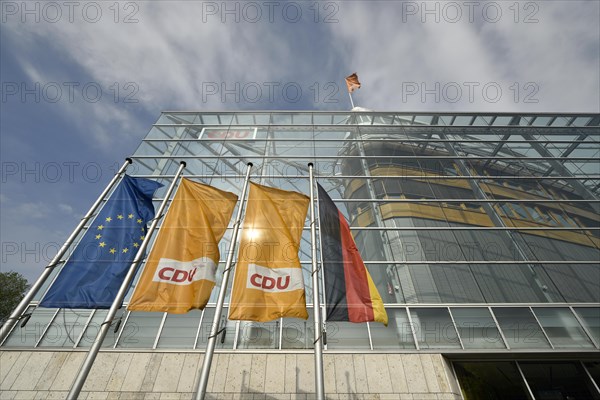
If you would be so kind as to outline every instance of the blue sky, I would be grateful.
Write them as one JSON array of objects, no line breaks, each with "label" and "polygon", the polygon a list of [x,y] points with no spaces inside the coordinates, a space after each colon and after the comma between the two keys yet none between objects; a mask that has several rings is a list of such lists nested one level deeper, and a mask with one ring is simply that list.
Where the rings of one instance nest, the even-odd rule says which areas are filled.
[{"label": "blue sky", "polygon": [[[342,77],[357,71],[363,86],[355,95],[355,104],[375,110],[430,111],[527,111],[600,112],[600,3],[596,1],[471,2],[407,2],[393,1],[249,2],[151,1],[111,2],[26,2],[2,1],[0,28],[1,105],[0,118],[1,191],[0,196],[2,258],[1,271],[15,270],[34,280],[128,154],[132,154],[162,110],[311,109],[348,110],[350,108]],[[223,96],[223,85],[231,92]],[[268,87],[275,89],[270,99]]]}]

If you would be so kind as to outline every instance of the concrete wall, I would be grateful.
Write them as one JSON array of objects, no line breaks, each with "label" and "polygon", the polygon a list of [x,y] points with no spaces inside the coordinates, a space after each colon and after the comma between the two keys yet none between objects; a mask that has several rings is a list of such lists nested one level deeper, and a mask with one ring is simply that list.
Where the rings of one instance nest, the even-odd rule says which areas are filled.
[{"label": "concrete wall", "polygon": [[[461,398],[452,373],[443,357],[438,354],[325,354],[324,360],[325,386],[328,399],[368,399],[457,400]],[[199,367],[204,355],[200,353],[170,353],[150,352],[142,353],[104,352],[99,354],[81,395],[80,399],[191,399]],[[314,399],[314,359],[312,354],[281,354],[217,353],[214,358],[208,387],[211,399]],[[86,354],[82,352],[41,352],[0,350],[0,399],[64,399]]]}]

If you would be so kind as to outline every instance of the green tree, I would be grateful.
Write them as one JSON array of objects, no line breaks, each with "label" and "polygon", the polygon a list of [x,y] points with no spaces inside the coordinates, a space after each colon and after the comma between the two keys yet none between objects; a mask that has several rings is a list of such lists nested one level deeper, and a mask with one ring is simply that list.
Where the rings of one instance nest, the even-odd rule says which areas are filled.
[{"label": "green tree", "polygon": [[3,323],[8,317],[24,296],[29,286],[27,280],[20,274],[11,270],[10,272],[0,272],[0,323]]}]

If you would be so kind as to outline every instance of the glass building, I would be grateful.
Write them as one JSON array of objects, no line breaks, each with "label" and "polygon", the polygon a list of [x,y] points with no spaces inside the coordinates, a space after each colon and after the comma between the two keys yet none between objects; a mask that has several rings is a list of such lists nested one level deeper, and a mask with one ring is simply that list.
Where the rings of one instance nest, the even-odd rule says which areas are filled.
[{"label": "glass building", "polygon": [[[308,163],[314,163],[316,180],[326,189],[349,222],[358,247],[385,304],[390,321],[388,328],[378,324],[326,323],[326,356],[367,355],[375,360],[397,355],[432,354],[443,358],[449,383],[448,398],[484,399],[600,399],[600,114],[511,114],[354,112],[163,112],[132,157],[129,175],[155,179],[166,185],[155,194],[156,209],[182,160],[187,163],[184,176],[240,195],[248,162],[252,162],[251,181],[274,187],[309,194]],[[204,352],[220,281],[207,308],[182,315],[122,311],[105,341],[103,353],[132,354],[136,352],[190,354]],[[0,347],[2,357],[21,352],[80,352],[90,347],[107,310],[36,309],[42,290],[30,307],[31,317],[25,326],[17,326]],[[227,321],[216,348],[224,354],[266,354],[312,354],[314,335],[312,321],[286,319],[265,323]],[[310,225],[307,218],[300,251],[308,299],[312,299]],[[221,244],[221,274],[232,231],[231,226]],[[390,380],[397,373],[388,358]],[[354,363],[355,385],[358,389],[359,371]],[[295,398],[292,391],[284,395],[265,398]],[[420,393],[439,393],[429,387]],[[409,385],[405,393],[416,393]]]}]

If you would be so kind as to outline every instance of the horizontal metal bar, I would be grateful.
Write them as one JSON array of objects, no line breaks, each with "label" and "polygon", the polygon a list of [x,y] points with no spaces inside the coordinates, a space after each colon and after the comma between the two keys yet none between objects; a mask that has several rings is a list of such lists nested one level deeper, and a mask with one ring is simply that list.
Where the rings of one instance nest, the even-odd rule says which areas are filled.
[{"label": "horizontal metal bar", "polygon": [[263,159],[275,159],[280,158],[285,160],[294,159],[310,160],[321,159],[378,159],[421,160],[427,159],[436,160],[447,160],[458,159],[474,161],[475,160],[494,160],[498,161],[505,160],[519,160],[540,161],[549,160],[572,161],[594,161],[600,163],[600,159],[596,157],[539,157],[517,156],[496,157],[468,156],[425,156],[421,155],[407,156],[344,156],[340,155],[336,156],[301,156],[285,155],[277,156],[241,155],[235,155],[221,155],[217,156],[199,155],[136,155],[129,157],[133,159],[172,159],[176,160],[189,159],[200,159],[204,160],[211,159],[254,159],[258,158]]},{"label": "horizontal metal bar", "polygon": [[600,200],[574,199],[576,200],[554,199],[474,199],[466,198],[468,199],[341,199],[337,198],[332,200],[335,202],[348,202],[352,203],[361,202],[399,203],[586,203],[600,203]]},{"label": "horizontal metal bar", "polygon": [[[465,199],[346,199],[334,198],[332,201],[342,203],[361,203],[365,202],[388,203],[468,203],[568,203],[582,203],[586,204],[593,203],[600,203],[600,200],[574,199],[576,200],[554,199],[473,199],[469,198]],[[153,198],[154,202],[163,201],[162,197]]]},{"label": "horizontal metal bar", "polygon": [[[560,180],[600,180],[600,175],[572,176],[512,176],[508,175],[498,176],[484,176],[480,175],[476,176],[432,175],[377,175],[369,176],[333,175],[322,175],[315,178],[328,179],[403,179],[425,179],[478,180],[488,180],[493,181],[497,179],[524,180],[541,180],[545,181]],[[230,174],[224,174],[220,175],[210,174],[187,174],[182,176],[188,178],[206,179],[213,178],[222,178],[233,179],[238,178],[243,179],[244,175]],[[255,175],[250,175],[250,178],[291,179],[299,179],[303,178],[308,179],[308,175],[283,175],[257,174]],[[137,174],[132,176],[141,178],[162,179],[172,179],[174,175],[161,175]]]},{"label": "horizontal metal bar", "polygon": [[[596,303],[592,302],[588,303],[549,302],[545,303],[476,303],[447,303],[384,303],[386,308],[404,308],[441,307],[518,307],[562,307],[566,308],[570,307],[574,307],[578,308],[587,307],[591,308],[600,307],[600,303]],[[208,302],[205,308],[215,308],[216,304],[215,302]],[[30,306],[36,306],[39,302],[39,300],[30,302]],[[129,305],[128,301],[123,301],[123,307],[125,308]],[[230,303],[225,301],[224,307],[229,307]],[[312,306],[312,303],[307,302],[307,306]]]},{"label": "horizontal metal bar", "polygon": [[[320,123],[280,123],[276,122],[262,123],[255,123],[236,124],[216,124],[190,123],[170,124],[158,123],[151,125],[157,127],[203,127],[235,129],[237,127],[241,128],[256,127],[264,127],[273,128],[280,127],[284,128],[289,127],[299,128],[304,127],[308,128],[321,127],[343,127],[363,129],[383,129],[388,128],[411,129],[438,129],[459,130],[464,128],[484,131],[477,134],[495,134],[489,130],[511,130],[518,134],[517,130],[539,130],[544,132],[540,134],[548,135],[559,134],[550,131],[555,130],[591,130],[598,129],[599,126],[546,126],[524,125],[434,125],[417,123],[409,124],[397,124],[375,123],[367,125],[359,122]],[[446,132],[451,134],[453,132]]]},{"label": "horizontal metal bar", "polygon": [[[425,230],[429,231],[460,230],[479,230],[483,231],[487,230],[494,231],[512,230],[519,231],[583,231],[587,230],[594,231],[600,231],[600,227],[483,227],[479,226],[467,227],[458,227],[447,226],[443,227],[350,227],[351,230],[377,230],[388,231],[386,230],[395,231],[418,231]],[[306,230],[310,228],[303,228]]]},{"label": "horizontal metal bar", "polygon": [[[394,231],[433,231],[456,230],[476,231],[477,230],[493,230],[501,231],[505,230],[526,231],[600,231],[600,227],[489,227],[473,226],[469,227],[465,226],[457,227],[448,226],[440,227],[351,227],[349,229],[359,231],[363,230]],[[304,227],[303,230],[310,230],[310,227]],[[89,229],[89,225],[84,228]],[[226,228],[231,230],[231,227]]]},{"label": "horizontal metal bar", "polygon": [[[463,139],[439,139],[435,138],[427,139],[418,139],[398,138],[394,142],[437,143],[449,142],[457,144],[464,143],[483,143],[526,144],[532,142],[528,140],[512,140],[507,142],[500,139],[471,139],[467,140]],[[271,138],[243,139],[229,138],[225,140],[212,140],[216,143],[227,142],[240,142],[244,143],[253,142],[298,142],[302,143],[321,142],[328,142],[339,143],[341,139],[313,139],[283,138]],[[537,141],[541,143],[545,141],[552,144],[600,144],[598,141],[584,140],[544,140],[542,139]],[[161,139],[153,138],[151,139],[143,139],[143,142],[198,142],[199,138],[179,139],[172,138],[166,139]],[[352,142],[389,142],[391,138],[365,138],[361,139],[343,139],[343,143]],[[573,136],[580,136],[580,133],[573,133]],[[227,129],[236,129],[233,127]]]},{"label": "horizontal metal bar", "polygon": [[[566,265],[575,264],[585,264],[600,265],[600,261],[594,260],[573,260],[569,261],[561,260],[528,261],[498,260],[440,260],[406,261],[388,261],[382,260],[380,261],[363,261],[364,264],[371,265],[418,265],[429,264],[452,265],[456,264],[465,265],[473,264],[512,265],[546,264],[562,264]],[[312,260],[301,260],[299,264],[306,265],[312,265]],[[225,260],[220,260],[218,264],[225,264]]]},{"label": "horizontal metal bar", "polygon": [[475,117],[479,116],[488,117],[561,117],[567,118],[580,117],[596,117],[599,113],[581,112],[558,113],[556,112],[527,112],[523,113],[507,112],[456,112],[452,111],[444,112],[437,111],[433,112],[421,111],[405,111],[405,112],[394,110],[368,111],[351,111],[319,110],[278,110],[274,109],[270,110],[259,109],[257,110],[243,110],[235,111],[213,110],[165,110],[161,111],[161,115],[172,114],[176,115],[180,114],[197,115],[265,115],[269,114],[300,115],[317,115],[321,114],[330,115],[376,115],[405,116],[468,116]]},{"label": "horizontal metal bar", "polygon": [[[514,355],[520,354],[532,355],[531,358],[518,358],[519,361],[535,361],[539,362],[540,358],[533,355],[556,355],[556,361],[565,361],[564,354],[575,360],[583,359],[592,361],[597,358],[598,350],[594,348],[561,348],[553,349],[549,348],[541,349],[526,348],[520,349],[505,349],[497,348],[491,349],[431,348],[412,349],[404,348],[379,348],[371,350],[367,348],[358,350],[350,348],[346,349],[324,349],[324,354],[430,354],[441,354],[445,356],[461,356],[475,354],[478,358],[468,358],[474,361],[490,361],[490,355],[496,357],[501,356],[503,360],[515,361]],[[229,348],[215,349],[215,354],[314,354],[313,347],[304,349],[281,349],[273,348],[235,349]],[[115,354],[126,353],[146,353],[150,352],[161,354],[203,354],[205,349],[180,349],[158,348],[153,350],[148,348],[101,348],[100,353],[111,353]],[[90,351],[86,348],[73,349],[53,347],[55,348],[36,348],[35,352],[66,352],[75,353]],[[2,347],[2,351],[9,352],[31,351],[31,347],[12,347],[8,348]],[[543,361],[553,361],[553,358],[544,357]],[[453,358],[452,361],[460,361],[462,358]],[[436,308],[441,308],[438,304]]]},{"label": "horizontal metal bar", "polygon": [[[425,261],[364,261],[364,263],[368,265],[383,264],[387,265],[391,264],[398,265],[412,265],[435,264],[439,264],[443,265],[448,264],[463,264],[467,265],[472,264],[490,264],[494,265],[498,264],[505,265],[552,264],[562,264],[566,265],[575,264],[583,264],[600,265],[600,261],[596,260],[576,260],[572,261],[558,260],[531,261],[493,260],[474,260],[470,261],[466,260],[458,260],[454,261],[450,260],[439,260],[435,261],[431,260]],[[310,264],[311,261],[301,261],[301,264]]]}]

